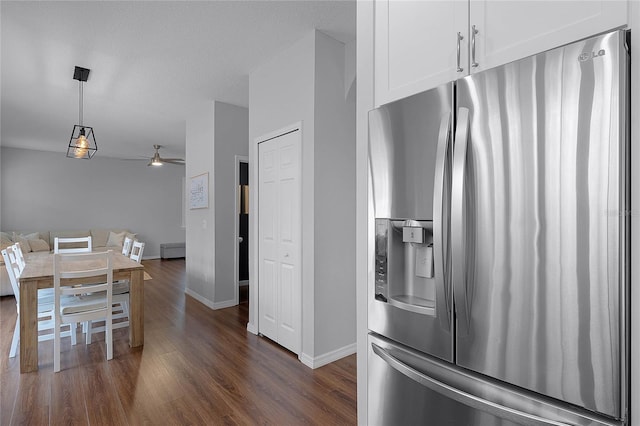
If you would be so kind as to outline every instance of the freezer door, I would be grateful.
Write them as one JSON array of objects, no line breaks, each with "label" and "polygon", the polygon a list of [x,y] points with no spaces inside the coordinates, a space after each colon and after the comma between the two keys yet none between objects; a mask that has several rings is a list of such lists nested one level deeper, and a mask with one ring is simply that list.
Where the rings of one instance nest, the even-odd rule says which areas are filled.
[{"label": "freezer door", "polygon": [[626,264],[627,195],[625,119],[627,54],[624,43],[624,32],[619,31],[557,49],[459,80],[458,87],[458,118],[454,150],[452,182],[452,266],[456,316],[456,360],[459,365],[518,386],[616,418],[626,418],[627,363]]},{"label": "freezer door", "polygon": [[371,254],[370,264],[375,271],[369,283],[368,328],[419,350],[449,361],[453,361],[453,298],[447,271],[450,258],[448,247],[449,201],[452,106],[454,86],[450,83],[439,87],[375,109],[369,113],[369,170],[375,220],[375,248]]},{"label": "freezer door", "polygon": [[371,334],[368,343],[368,425],[423,425],[444,426],[479,425],[504,426],[527,425],[539,426],[546,425],[587,425],[594,426],[615,425],[620,426],[619,422],[564,404],[560,404],[526,391],[488,379],[480,375],[466,372],[453,365],[402,346],[382,337]]}]

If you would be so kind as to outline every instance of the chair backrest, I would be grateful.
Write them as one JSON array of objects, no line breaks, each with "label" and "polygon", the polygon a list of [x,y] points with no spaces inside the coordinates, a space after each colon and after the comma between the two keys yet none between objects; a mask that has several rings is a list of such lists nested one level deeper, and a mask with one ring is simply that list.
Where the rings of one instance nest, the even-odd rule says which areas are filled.
[{"label": "chair backrest", "polygon": [[145,243],[137,241],[134,241],[132,246],[130,258],[131,259],[139,263],[141,262],[144,249],[145,245]]},{"label": "chair backrest", "polygon": [[12,246],[13,248],[14,254],[16,258],[18,265],[20,269],[20,274],[23,271],[26,264],[22,250],[19,242],[17,242]]},{"label": "chair backrest", "polygon": [[[54,253],[87,253],[92,251],[92,239],[91,235],[86,237],[79,237],[69,238],[59,237],[55,237],[54,242]],[[73,245],[73,247],[65,247],[65,245]]]},{"label": "chair backrest", "polygon": [[130,237],[125,237],[122,250],[122,255],[129,257],[130,255],[131,250],[133,241]]},{"label": "chair backrest", "polygon": [[[57,305],[60,295],[79,295],[91,292],[96,292],[107,291],[110,298],[113,281],[113,251],[109,250],[106,252],[95,252],[89,253],[67,254],[59,253],[54,255],[54,287],[56,302]],[[72,285],[61,286],[62,280],[74,280]],[[94,280],[100,284],[91,283],[89,278],[100,277],[100,280]],[[83,284],[83,279],[87,279],[87,284]],[[106,281],[103,279],[106,275]]]},{"label": "chair backrest", "polygon": [[19,306],[19,294],[20,296],[19,283],[18,279],[19,277],[19,270],[14,253],[13,254],[13,249],[11,246],[1,251],[1,252],[10,281],[15,297],[17,306]]}]

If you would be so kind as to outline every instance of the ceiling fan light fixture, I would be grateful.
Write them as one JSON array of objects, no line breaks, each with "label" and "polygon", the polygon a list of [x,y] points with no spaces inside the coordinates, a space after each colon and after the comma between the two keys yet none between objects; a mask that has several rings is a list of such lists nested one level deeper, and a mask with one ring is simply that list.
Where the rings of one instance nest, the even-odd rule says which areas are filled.
[{"label": "ceiling fan light fixture", "polygon": [[73,79],[79,81],[79,124],[74,126],[68,147],[66,156],[70,158],[80,158],[91,159],[97,150],[97,145],[94,133],[93,128],[88,126],[83,126],[83,83],[87,81],[90,70],[76,66],[75,69]]},{"label": "ceiling fan light fixture", "polygon": [[150,164],[154,166],[162,166],[163,163],[159,155],[160,154],[156,152],[152,158]]}]

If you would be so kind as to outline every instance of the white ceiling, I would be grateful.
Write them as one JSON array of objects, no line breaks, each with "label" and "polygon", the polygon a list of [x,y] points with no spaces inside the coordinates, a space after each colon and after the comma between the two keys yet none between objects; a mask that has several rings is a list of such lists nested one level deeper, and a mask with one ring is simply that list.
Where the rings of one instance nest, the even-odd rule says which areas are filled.
[{"label": "white ceiling", "polygon": [[89,79],[84,86],[84,124],[94,128],[99,149],[97,155],[123,158],[143,156],[149,158],[153,153],[152,144],[164,145],[160,152],[163,157],[185,157],[185,122],[191,110],[201,102],[215,100],[248,107],[248,77],[251,71],[316,28],[345,43],[355,40],[355,0],[311,1],[156,1],[67,1],[2,1],[0,3],[1,110],[0,136],[2,145],[65,153],[73,125],[78,124],[79,104],[78,81],[72,79],[75,65],[91,69]]}]

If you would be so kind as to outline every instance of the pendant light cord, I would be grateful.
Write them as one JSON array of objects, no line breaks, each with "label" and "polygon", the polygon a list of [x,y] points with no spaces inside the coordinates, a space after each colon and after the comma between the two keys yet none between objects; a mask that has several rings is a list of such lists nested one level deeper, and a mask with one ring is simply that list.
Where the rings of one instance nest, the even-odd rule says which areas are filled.
[{"label": "pendant light cord", "polygon": [[83,82],[79,80],[79,91],[80,95],[79,104],[79,125],[83,127]]}]

